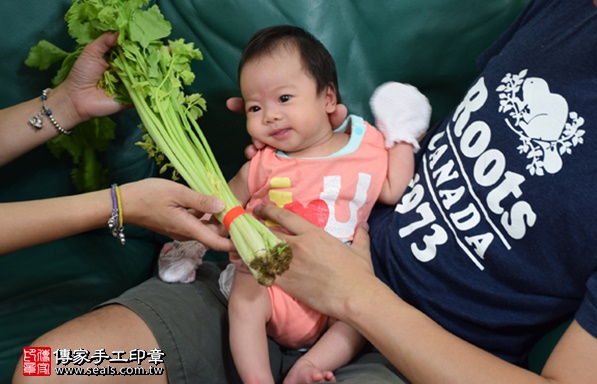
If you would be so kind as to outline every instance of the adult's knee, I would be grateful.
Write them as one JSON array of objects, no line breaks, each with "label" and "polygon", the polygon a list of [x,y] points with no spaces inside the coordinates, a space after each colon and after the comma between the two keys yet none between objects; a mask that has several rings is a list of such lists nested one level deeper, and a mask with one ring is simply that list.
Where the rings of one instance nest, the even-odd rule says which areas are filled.
[{"label": "adult's knee", "polygon": [[[60,350],[73,351],[77,350],[88,351],[90,357],[98,351],[103,350],[107,353],[114,351],[150,350],[155,348],[158,344],[153,334],[143,320],[132,311],[122,305],[109,305],[74,319],[50,331],[36,339],[30,346],[50,347],[53,352]],[[145,380],[149,378],[157,383],[167,383],[166,375],[154,376],[148,376],[143,380],[143,376],[111,376],[57,375],[55,371],[49,376],[44,377],[43,383],[77,383],[100,382],[104,383],[115,382],[133,382],[137,379],[141,382],[150,382]],[[34,376],[23,376],[22,356],[13,375],[13,384],[27,383],[39,378]],[[75,367],[84,369],[105,367],[111,364],[107,359],[99,364],[91,362],[75,366],[73,362],[62,363],[59,368]],[[58,368],[56,358],[52,355],[52,369]],[[134,362],[130,365],[139,365]]]}]

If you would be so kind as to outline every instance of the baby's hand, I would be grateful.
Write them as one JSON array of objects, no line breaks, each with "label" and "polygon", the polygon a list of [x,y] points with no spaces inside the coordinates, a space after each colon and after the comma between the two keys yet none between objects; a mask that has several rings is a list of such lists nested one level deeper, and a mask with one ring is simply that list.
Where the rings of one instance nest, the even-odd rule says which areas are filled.
[{"label": "baby's hand", "polygon": [[393,147],[394,143],[405,142],[411,144],[415,149],[415,153],[419,148],[418,139],[424,134],[429,125],[431,114],[431,107],[428,100],[418,89],[411,85],[394,82],[388,82],[378,87],[374,92],[370,100],[370,106],[375,119],[376,126],[382,133],[385,139],[385,144],[387,148]]}]

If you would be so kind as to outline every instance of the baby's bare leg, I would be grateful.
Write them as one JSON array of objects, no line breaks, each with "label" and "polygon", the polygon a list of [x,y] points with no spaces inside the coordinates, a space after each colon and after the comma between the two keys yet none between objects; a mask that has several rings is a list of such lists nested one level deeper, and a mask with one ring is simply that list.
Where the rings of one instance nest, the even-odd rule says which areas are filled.
[{"label": "baby's bare leg", "polygon": [[299,359],[291,369],[286,377],[284,384],[297,384],[315,382],[335,382],[335,378],[332,372],[350,362],[357,354],[365,343],[365,339],[356,330],[344,323],[340,322],[335,322],[329,329],[306,354]]},{"label": "baby's bare leg", "polygon": [[274,383],[270,366],[266,330],[266,324],[271,317],[271,305],[267,289],[257,283],[256,279],[249,273],[237,271],[231,293],[229,304],[230,343],[233,357],[237,370],[245,384],[257,383],[261,384]]}]

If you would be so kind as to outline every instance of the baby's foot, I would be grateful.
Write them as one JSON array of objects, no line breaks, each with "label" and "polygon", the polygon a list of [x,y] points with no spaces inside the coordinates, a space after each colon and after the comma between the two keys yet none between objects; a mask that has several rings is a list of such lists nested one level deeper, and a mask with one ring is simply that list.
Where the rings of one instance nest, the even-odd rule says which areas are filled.
[{"label": "baby's foot", "polygon": [[283,382],[283,384],[303,384],[319,382],[336,382],[334,374],[330,371],[322,371],[309,361],[305,359],[299,359],[290,370]]}]

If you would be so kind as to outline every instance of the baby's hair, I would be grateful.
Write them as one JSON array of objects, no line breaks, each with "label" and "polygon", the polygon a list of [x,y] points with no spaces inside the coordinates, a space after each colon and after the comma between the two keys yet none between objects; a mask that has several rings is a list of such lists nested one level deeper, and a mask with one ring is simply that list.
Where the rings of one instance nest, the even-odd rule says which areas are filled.
[{"label": "baby's hair", "polygon": [[240,80],[240,75],[243,68],[246,63],[254,59],[271,53],[282,46],[286,48],[296,49],[300,56],[306,72],[315,79],[318,94],[321,92],[330,84],[334,86],[336,94],[337,102],[341,103],[337,74],[335,63],[330,53],[321,42],[310,33],[301,28],[289,25],[278,25],[265,28],[260,30],[253,35],[245,47],[242,53],[238,69],[238,75]]}]

